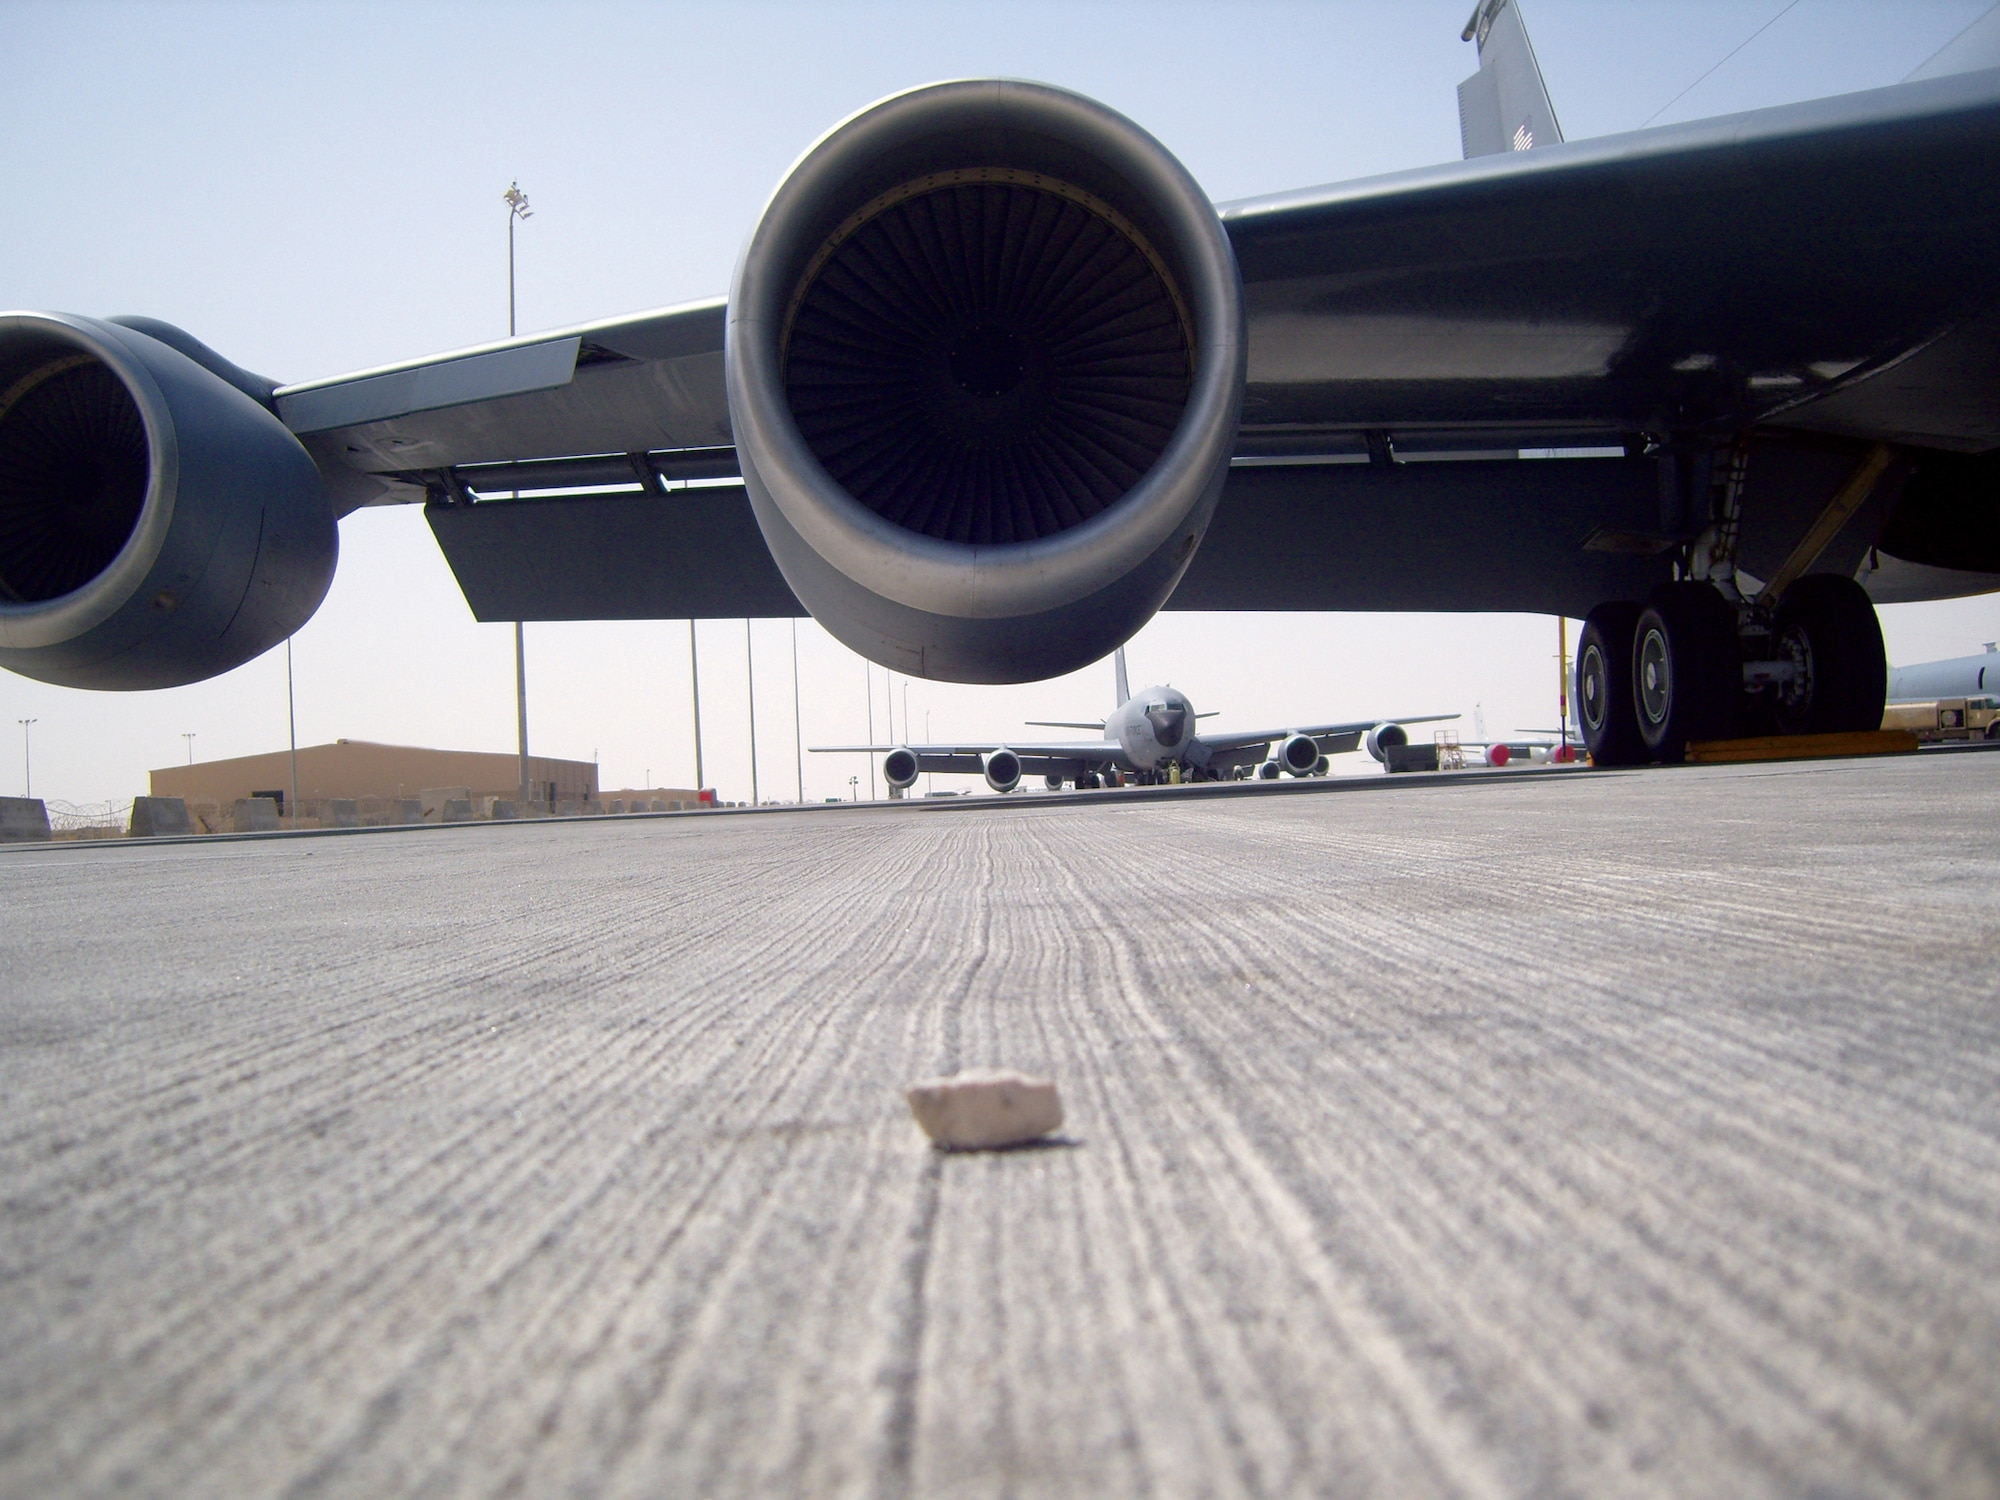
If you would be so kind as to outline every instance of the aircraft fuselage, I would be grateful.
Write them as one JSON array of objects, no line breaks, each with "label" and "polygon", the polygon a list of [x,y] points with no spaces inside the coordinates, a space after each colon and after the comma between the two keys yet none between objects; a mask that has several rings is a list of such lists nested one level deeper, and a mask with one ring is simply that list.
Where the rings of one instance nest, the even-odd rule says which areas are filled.
[{"label": "aircraft fuselage", "polygon": [[1106,737],[1117,744],[1127,770],[1154,771],[1171,762],[1198,765],[1206,763],[1196,732],[1196,713],[1187,695],[1166,685],[1146,688],[1120,704],[1106,722]]}]

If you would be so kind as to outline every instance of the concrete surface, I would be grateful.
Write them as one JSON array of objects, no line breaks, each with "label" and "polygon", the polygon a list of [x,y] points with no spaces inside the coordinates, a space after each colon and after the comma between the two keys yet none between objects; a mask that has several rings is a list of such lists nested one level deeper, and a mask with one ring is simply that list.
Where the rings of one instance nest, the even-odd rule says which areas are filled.
[{"label": "concrete surface", "polygon": [[[143,846],[14,848],[0,869],[0,1494],[25,1495],[1994,1495],[2000,1475],[2000,755],[1303,787],[1279,796],[928,804]],[[982,1063],[1053,1075],[1069,1110],[1063,1145],[957,1158],[929,1151],[898,1093],[909,1081]]]}]

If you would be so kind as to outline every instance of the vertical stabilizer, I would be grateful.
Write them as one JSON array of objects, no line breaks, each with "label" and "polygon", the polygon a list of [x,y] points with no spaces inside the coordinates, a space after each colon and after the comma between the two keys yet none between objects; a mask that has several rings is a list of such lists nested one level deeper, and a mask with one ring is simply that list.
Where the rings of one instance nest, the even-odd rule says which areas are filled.
[{"label": "vertical stabilizer", "polygon": [[1125,704],[1131,696],[1129,687],[1126,662],[1124,650],[1121,645],[1114,654],[1115,685],[1117,700],[1114,706],[1114,711]]},{"label": "vertical stabilizer", "polygon": [[1459,85],[1458,94],[1463,154],[1466,158],[1559,143],[1563,139],[1517,0],[1480,0],[1461,37],[1476,43],[1480,64],[1479,71]]}]

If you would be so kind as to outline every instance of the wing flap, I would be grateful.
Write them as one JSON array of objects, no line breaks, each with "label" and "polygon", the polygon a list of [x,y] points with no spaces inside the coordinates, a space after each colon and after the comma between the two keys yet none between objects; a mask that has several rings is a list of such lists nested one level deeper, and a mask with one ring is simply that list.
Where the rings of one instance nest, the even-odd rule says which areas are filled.
[{"label": "wing flap", "polygon": [[473,464],[725,445],[732,441],[721,369],[725,304],[710,300],[279,388],[274,397],[281,416],[297,434],[313,436],[315,458],[369,474],[397,475]]}]

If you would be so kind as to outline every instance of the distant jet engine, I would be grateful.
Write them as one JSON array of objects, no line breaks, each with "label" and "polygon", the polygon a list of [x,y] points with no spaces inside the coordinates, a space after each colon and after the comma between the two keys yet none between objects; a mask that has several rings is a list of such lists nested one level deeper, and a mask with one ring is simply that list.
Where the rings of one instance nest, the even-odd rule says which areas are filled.
[{"label": "distant jet engine", "polygon": [[727,312],[726,385],[739,463],[764,538],[794,593],[835,636],[869,658],[912,676],[971,682],[1017,682],[1060,675],[1104,656],[1159,610],[1192,559],[1226,478],[1242,395],[1247,345],[1239,275],[1231,246],[1205,193],[1161,144],[1122,116],[1066,90],[1017,81],[967,81],[925,87],[875,103],[834,128],[796,164],[774,193],[738,261]]},{"label": "distant jet engine", "polygon": [[1280,761],[1274,757],[1260,763],[1256,772],[1258,779],[1269,780],[1278,780],[1283,773],[1283,767]]},{"label": "distant jet engine", "polygon": [[1313,774],[1318,770],[1322,757],[1318,744],[1311,736],[1294,733],[1283,741],[1276,759],[1284,771],[1298,778]]},{"label": "distant jet engine", "polygon": [[0,314],[0,667],[56,685],[102,689],[155,689],[203,680],[254,658],[302,626],[324,598],[334,571],[339,541],[329,495],[311,458],[263,402],[271,387],[166,324],[134,327],[63,314]]},{"label": "distant jet engine", "polygon": [[995,792],[1004,793],[1013,791],[1021,781],[1022,769],[1020,760],[1017,754],[1004,746],[991,752],[985,757],[984,776],[989,787]]},{"label": "distant jet engine", "polygon": [[916,754],[907,747],[899,747],[890,751],[883,761],[884,777],[889,786],[898,790],[907,789],[915,783],[919,774],[919,763]]},{"label": "distant jet engine", "polygon": [[1377,761],[1386,763],[1386,751],[1390,748],[1408,745],[1408,732],[1400,725],[1392,723],[1383,723],[1375,726],[1365,737],[1364,744],[1368,754]]}]

